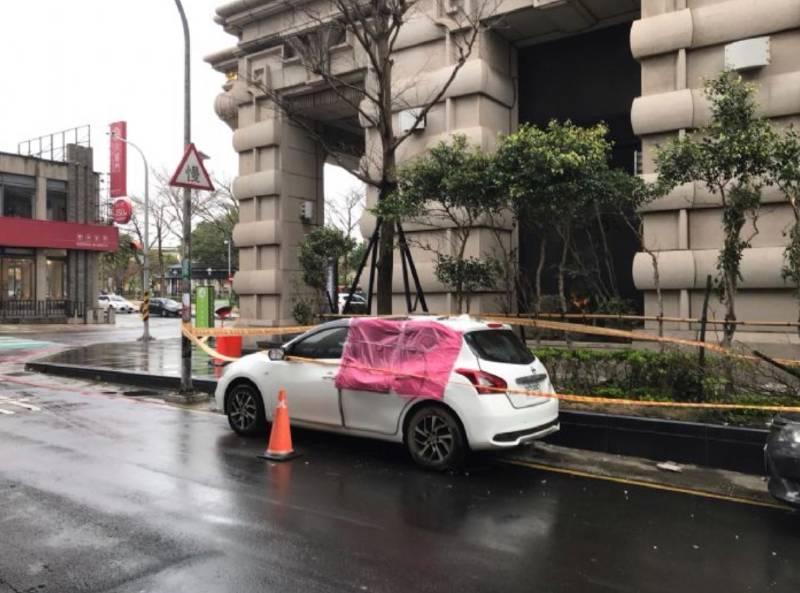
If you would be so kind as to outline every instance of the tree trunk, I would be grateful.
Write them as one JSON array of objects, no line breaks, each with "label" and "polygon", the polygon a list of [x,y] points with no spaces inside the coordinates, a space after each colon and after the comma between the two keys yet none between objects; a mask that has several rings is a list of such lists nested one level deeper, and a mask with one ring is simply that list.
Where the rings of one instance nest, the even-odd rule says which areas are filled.
[{"label": "tree trunk", "polygon": [[726,313],[724,326],[723,345],[729,349],[732,344],[736,329],[735,297],[737,288],[737,283],[735,277],[732,277],[726,270],[724,281],[726,285],[725,291]]},{"label": "tree trunk", "polygon": [[568,306],[565,291],[565,275],[571,235],[571,229],[568,227],[561,232],[561,234],[563,243],[561,257],[558,269],[558,287],[561,312],[565,314],[567,313]]},{"label": "tree trunk", "polygon": [[542,275],[546,259],[546,251],[547,239],[543,230],[540,239],[540,247],[539,258],[536,271],[535,280],[536,303],[534,312],[538,316],[541,312],[542,286]]},{"label": "tree trunk", "polygon": [[[571,236],[571,229],[568,225],[561,234],[563,243],[561,258],[559,262],[558,273],[558,286],[560,302],[560,306],[562,314],[567,314],[567,303],[565,291],[565,274]],[[571,341],[568,333],[564,331],[564,339],[568,347],[571,347]]]},{"label": "tree trunk", "polygon": [[[377,281],[377,314],[382,315],[390,315],[392,311],[393,287],[394,240],[395,228],[394,222],[384,221],[382,225],[380,234]],[[379,193],[379,200],[390,194],[394,189],[394,185],[385,182]]]},{"label": "tree trunk", "polygon": [[615,272],[606,233],[604,227],[600,209],[596,201],[594,205],[595,213],[603,247],[604,253],[604,262],[609,281],[609,286],[613,295],[619,299],[619,291],[617,285]]},{"label": "tree trunk", "polygon": [[[375,37],[378,61],[384,68],[378,79],[380,99],[379,112],[379,130],[382,146],[382,160],[380,164],[382,172],[378,201],[385,199],[397,190],[396,167],[396,156],[394,147],[392,82],[393,78],[393,66],[390,54],[389,40],[385,31],[381,31]],[[380,236],[377,289],[377,314],[382,315],[392,314],[394,245],[395,223],[382,224]],[[376,26],[381,26],[385,24],[380,18],[376,20]]]}]

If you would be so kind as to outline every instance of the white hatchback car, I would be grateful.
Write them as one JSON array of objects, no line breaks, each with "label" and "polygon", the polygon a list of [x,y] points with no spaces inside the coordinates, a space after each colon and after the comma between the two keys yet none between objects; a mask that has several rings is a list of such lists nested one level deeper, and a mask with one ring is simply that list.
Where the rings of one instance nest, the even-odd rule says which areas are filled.
[{"label": "white hatchback car", "polygon": [[246,356],[228,365],[217,386],[215,395],[217,407],[227,415],[231,428],[242,436],[262,434],[271,418],[280,389],[286,389],[292,425],[404,443],[415,462],[430,469],[445,469],[459,465],[469,450],[506,449],[549,435],[559,429],[558,399],[505,392],[508,387],[552,394],[553,389],[546,370],[507,325],[477,321],[464,316],[456,318],[437,318],[419,316],[407,320],[432,320],[462,334],[461,347],[441,399],[336,388],[335,380],[348,336],[350,320],[344,319],[323,324],[289,342],[281,348]]},{"label": "white hatchback car", "polygon": [[131,302],[118,295],[112,294],[98,296],[98,306],[104,309],[111,308],[118,313],[133,313],[136,309]]}]

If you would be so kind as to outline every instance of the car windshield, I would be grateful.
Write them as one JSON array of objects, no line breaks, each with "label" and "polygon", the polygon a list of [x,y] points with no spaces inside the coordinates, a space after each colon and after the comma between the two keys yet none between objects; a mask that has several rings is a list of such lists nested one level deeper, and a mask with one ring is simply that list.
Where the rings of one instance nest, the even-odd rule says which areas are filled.
[{"label": "car windshield", "polygon": [[534,356],[512,330],[502,329],[496,330],[482,330],[465,333],[465,340],[476,355],[483,360],[494,362],[516,364],[531,364],[534,360]]},{"label": "car windshield", "polygon": [[110,299],[116,302],[124,302],[124,300],[122,297],[116,296],[111,296]]},{"label": "car windshield", "polygon": [[173,306],[178,307],[179,305],[177,302],[171,299],[163,299],[163,304],[170,306]]}]

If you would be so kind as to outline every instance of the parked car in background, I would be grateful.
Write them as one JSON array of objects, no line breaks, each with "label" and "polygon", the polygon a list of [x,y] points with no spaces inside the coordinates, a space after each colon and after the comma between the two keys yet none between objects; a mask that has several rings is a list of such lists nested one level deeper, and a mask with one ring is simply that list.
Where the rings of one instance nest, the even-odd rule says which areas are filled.
[{"label": "parked car in background", "polygon": [[[367,302],[365,297],[360,294],[356,293],[351,297],[348,313],[359,314],[367,313]],[[348,292],[338,293],[338,305],[339,313],[345,313],[344,309],[347,302]]]},{"label": "parked car in background", "polygon": [[784,502],[800,508],[800,414],[783,414],[773,420],[765,449],[765,461],[768,478],[768,488],[772,496]]},{"label": "parked car in background", "polygon": [[98,296],[98,307],[105,309],[112,308],[117,313],[133,313],[137,308],[129,301],[118,295],[112,294],[107,294]]},{"label": "parked car in background", "polygon": [[[440,367],[443,393],[441,398],[419,395],[413,382],[411,391],[401,395],[392,390],[384,392],[339,388],[341,361],[351,327],[375,318],[342,319],[325,323],[293,339],[281,348],[246,356],[228,365],[218,383],[215,395],[217,408],[225,413],[233,430],[242,435],[257,435],[263,433],[272,416],[280,389],[287,389],[291,423],[310,428],[403,443],[414,461],[425,468],[440,470],[458,466],[470,450],[509,449],[559,430],[559,404],[556,398],[507,392],[510,387],[551,394],[553,389],[544,366],[506,325],[478,321],[466,317],[448,318],[419,316],[390,321],[414,323],[422,320],[449,328],[448,346],[453,365]],[[430,369],[438,348],[419,349],[403,343],[405,363],[419,369]]]},{"label": "parked car in background", "polygon": [[168,298],[156,297],[150,299],[150,316],[173,317],[181,317],[181,304],[174,300]]}]

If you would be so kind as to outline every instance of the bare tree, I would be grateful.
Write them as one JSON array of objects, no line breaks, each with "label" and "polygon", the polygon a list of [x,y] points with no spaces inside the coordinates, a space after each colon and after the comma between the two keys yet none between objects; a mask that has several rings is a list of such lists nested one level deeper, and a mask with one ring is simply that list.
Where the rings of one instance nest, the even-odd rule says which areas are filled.
[{"label": "bare tree", "polygon": [[356,234],[361,238],[360,232],[355,232],[359,225],[360,219],[360,215],[364,208],[365,204],[365,196],[363,191],[353,189],[348,192],[338,201],[328,199],[325,203],[325,216],[327,223],[332,225],[344,232],[346,236],[352,236]]},{"label": "bare tree", "polygon": [[[298,21],[296,31],[285,40],[307,71],[357,115],[361,123],[375,132],[370,135],[366,153],[359,168],[351,172],[364,183],[376,189],[379,203],[397,189],[397,149],[413,134],[434,106],[441,102],[476,46],[489,18],[495,13],[500,0],[449,1],[445,11],[439,3],[417,0],[337,0],[311,5],[284,0],[285,7]],[[400,81],[394,76],[395,51],[400,33],[415,18],[431,18],[429,10],[439,11],[435,23],[442,27],[452,59],[448,76],[440,84],[421,84],[419,79]],[[346,165],[340,157],[341,148],[308,119],[289,94],[273,89],[266,79],[249,79],[248,83],[263,94],[277,110],[285,114],[315,140],[339,164]],[[380,227],[380,253],[378,265],[378,313],[392,313],[393,255],[395,224],[385,224]],[[356,58],[356,68],[343,72],[335,72],[332,49],[347,39],[352,41]],[[413,118],[407,129],[399,130],[394,122],[394,113],[413,108]],[[354,74],[354,70],[365,74],[363,82]]]}]

